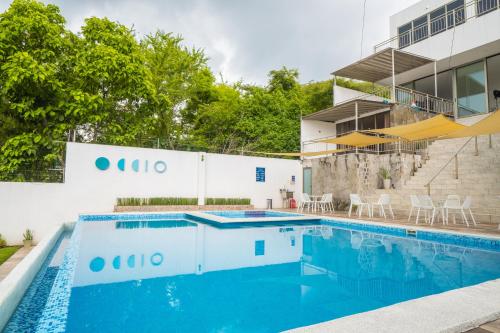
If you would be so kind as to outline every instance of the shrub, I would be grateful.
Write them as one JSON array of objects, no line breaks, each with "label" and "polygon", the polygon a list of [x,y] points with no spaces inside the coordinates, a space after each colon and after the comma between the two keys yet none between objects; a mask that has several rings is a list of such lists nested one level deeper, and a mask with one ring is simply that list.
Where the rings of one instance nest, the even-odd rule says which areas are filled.
[{"label": "shrub", "polygon": [[249,198],[206,198],[205,203],[207,205],[250,205],[251,201]]},{"label": "shrub", "polygon": [[1,233],[0,236],[0,248],[2,248],[6,246],[6,241],[2,235]]},{"label": "shrub", "polygon": [[117,198],[117,206],[142,206],[163,205],[167,206],[178,205],[198,205],[198,198],[187,198],[165,197],[154,197],[152,198]]},{"label": "shrub", "polygon": [[[154,197],[152,198],[118,198],[116,204],[118,206],[154,206],[163,205],[167,206],[186,205],[198,205],[198,198],[187,198],[165,197]],[[249,198],[206,198],[205,203],[207,205],[250,205],[251,201]]]},{"label": "shrub", "polygon": [[29,229],[25,229],[27,230],[23,233],[23,236],[24,240],[33,240],[33,231]]}]

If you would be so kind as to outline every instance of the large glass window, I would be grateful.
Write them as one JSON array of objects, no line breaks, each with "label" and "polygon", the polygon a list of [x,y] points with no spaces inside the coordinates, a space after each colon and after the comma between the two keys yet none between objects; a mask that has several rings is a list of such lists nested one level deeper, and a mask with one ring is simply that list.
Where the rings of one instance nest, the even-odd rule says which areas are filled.
[{"label": "large glass window", "polygon": [[433,96],[435,91],[434,86],[434,76],[429,76],[415,81],[414,86],[416,91],[428,94]]},{"label": "large glass window", "polygon": [[500,96],[495,100],[494,93],[495,90],[500,92],[500,55],[496,55],[487,59],[487,73],[488,81],[489,111],[491,112],[496,110],[500,108]]},{"label": "large glass window", "polygon": [[447,71],[439,73],[437,76],[438,89],[438,93],[437,96],[445,99],[452,100],[453,100],[453,87],[452,70]]},{"label": "large glass window", "polygon": [[460,116],[467,116],[487,112],[486,104],[485,81],[484,64],[482,61],[466,66],[457,69],[456,80],[457,92],[458,114]]}]

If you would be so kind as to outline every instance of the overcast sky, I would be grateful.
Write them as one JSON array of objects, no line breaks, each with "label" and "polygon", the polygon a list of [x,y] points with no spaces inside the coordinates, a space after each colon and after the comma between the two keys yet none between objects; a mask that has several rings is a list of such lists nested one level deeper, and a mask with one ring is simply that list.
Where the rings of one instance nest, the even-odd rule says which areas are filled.
[{"label": "overcast sky", "polygon": [[[107,17],[133,27],[139,36],[153,32],[158,29],[183,35],[186,45],[204,49],[214,73],[221,73],[225,81],[233,82],[241,79],[249,83],[264,84],[267,80],[267,72],[285,66],[299,69],[301,82],[324,80],[330,77],[329,73],[360,58],[363,0],[49,0],[44,0],[60,7],[71,31],[78,32],[85,18],[90,16]],[[372,53],[373,45],[389,38],[389,16],[416,2],[416,0],[367,0],[363,48],[363,56]],[[0,0],[0,11],[4,12],[11,0]]]}]

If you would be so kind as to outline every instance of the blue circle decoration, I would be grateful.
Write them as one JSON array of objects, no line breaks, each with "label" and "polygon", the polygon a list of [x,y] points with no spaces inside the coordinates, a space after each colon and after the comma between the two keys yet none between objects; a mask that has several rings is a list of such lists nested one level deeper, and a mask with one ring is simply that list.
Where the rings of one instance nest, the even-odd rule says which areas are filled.
[{"label": "blue circle decoration", "polygon": [[139,170],[139,160],[137,159],[133,161],[131,165],[133,171],[138,172]]},{"label": "blue circle decoration", "polygon": [[103,171],[108,169],[110,165],[110,160],[105,157],[100,157],[96,159],[95,164],[98,169]]},{"label": "blue circle decoration", "polygon": [[163,255],[161,253],[157,252],[150,256],[150,261],[153,266],[158,266],[162,264],[163,260]]},{"label": "blue circle decoration", "polygon": [[125,159],[123,158],[121,159],[117,162],[117,166],[119,170],[124,171],[125,171]]},{"label": "blue circle decoration", "polygon": [[118,254],[118,256],[116,256],[113,260],[112,264],[114,269],[118,270],[119,268],[120,270],[121,262],[121,258]]},{"label": "blue circle decoration", "polygon": [[164,173],[166,171],[167,167],[166,163],[163,161],[156,161],[154,165],[154,168],[157,173]]},{"label": "blue circle decoration", "polygon": [[96,257],[92,259],[89,265],[90,270],[93,272],[99,272],[104,268],[105,264],[105,260],[101,257]]},{"label": "blue circle decoration", "polygon": [[135,266],[135,255],[130,255],[127,260],[127,264],[129,268],[134,268]]}]

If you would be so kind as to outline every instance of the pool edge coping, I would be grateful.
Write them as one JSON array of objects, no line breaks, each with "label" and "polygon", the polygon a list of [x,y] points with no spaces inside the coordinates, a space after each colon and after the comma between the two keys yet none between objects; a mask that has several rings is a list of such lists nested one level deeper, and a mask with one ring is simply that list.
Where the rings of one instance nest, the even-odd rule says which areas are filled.
[{"label": "pool edge coping", "polygon": [[52,227],[44,238],[31,250],[29,254],[20,261],[14,268],[0,283],[0,307],[3,311],[0,311],[0,332],[4,329],[25,293],[31,284],[36,275],[39,271],[45,260],[60,236],[66,228],[66,225],[64,223]]},{"label": "pool edge coping", "polygon": [[432,333],[444,332],[448,333],[463,332],[477,327],[483,324],[500,318],[500,279],[495,279],[471,286],[452,290],[407,301],[356,314],[307,326],[300,327],[284,331],[288,333],[306,333],[351,332],[417,333],[421,332]]}]

